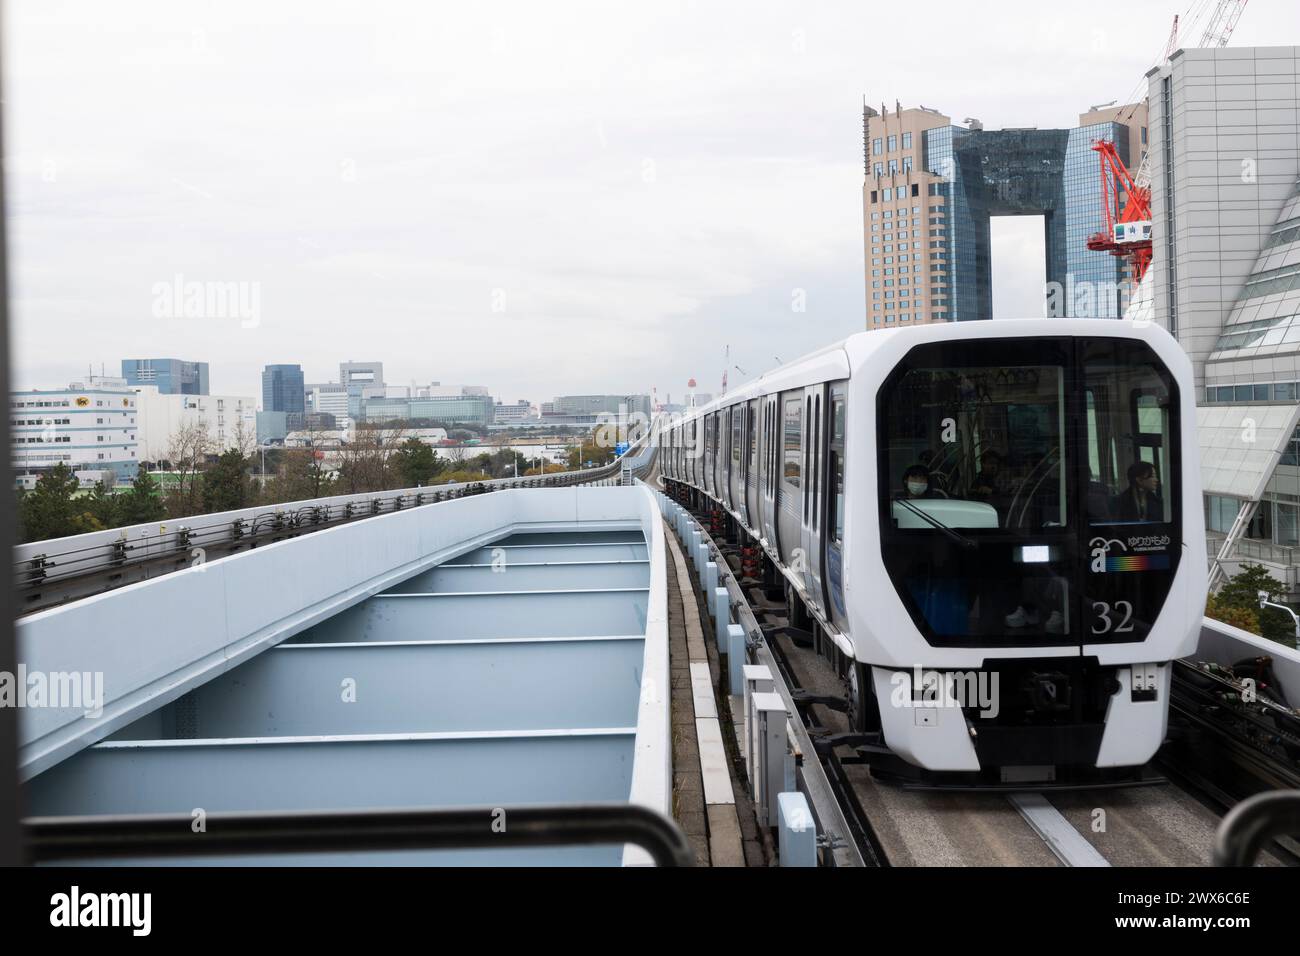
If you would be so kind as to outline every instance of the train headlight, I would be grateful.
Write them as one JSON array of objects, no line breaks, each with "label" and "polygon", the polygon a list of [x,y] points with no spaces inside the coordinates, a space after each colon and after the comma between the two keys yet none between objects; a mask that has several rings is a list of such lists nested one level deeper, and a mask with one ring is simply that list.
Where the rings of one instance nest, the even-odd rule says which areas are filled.
[{"label": "train headlight", "polygon": [[1023,563],[1049,563],[1052,559],[1052,548],[1048,545],[1023,545],[1018,550],[1018,562]]}]

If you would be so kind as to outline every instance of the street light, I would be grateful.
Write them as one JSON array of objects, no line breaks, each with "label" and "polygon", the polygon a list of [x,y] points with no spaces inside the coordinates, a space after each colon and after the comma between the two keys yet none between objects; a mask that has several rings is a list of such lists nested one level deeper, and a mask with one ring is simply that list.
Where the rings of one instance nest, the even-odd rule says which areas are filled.
[{"label": "street light", "polygon": [[1295,627],[1295,635],[1297,642],[1297,646],[1300,646],[1300,616],[1289,606],[1274,602],[1268,600],[1268,591],[1261,590],[1257,592],[1260,610],[1262,610],[1267,607],[1272,607],[1286,611],[1292,617]]}]

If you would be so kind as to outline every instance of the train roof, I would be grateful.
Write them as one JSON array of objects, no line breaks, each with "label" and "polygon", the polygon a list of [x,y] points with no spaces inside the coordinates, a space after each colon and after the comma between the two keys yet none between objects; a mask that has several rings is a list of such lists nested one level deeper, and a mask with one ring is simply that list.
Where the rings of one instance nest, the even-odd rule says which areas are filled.
[{"label": "train roof", "polygon": [[682,418],[686,420],[770,393],[794,389],[821,382],[849,377],[852,369],[882,347],[903,340],[907,346],[932,342],[1014,337],[1098,336],[1139,339],[1149,342],[1170,367],[1189,361],[1179,345],[1163,328],[1153,324],[1093,318],[1005,318],[973,322],[947,322],[862,331],[818,349],[735,387],[707,404],[687,411]]}]

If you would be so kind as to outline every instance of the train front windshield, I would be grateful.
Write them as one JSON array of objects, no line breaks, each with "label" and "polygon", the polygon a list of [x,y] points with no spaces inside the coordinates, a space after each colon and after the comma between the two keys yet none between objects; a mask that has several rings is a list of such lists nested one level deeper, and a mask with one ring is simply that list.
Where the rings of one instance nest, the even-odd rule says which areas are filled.
[{"label": "train front windshield", "polygon": [[1041,338],[935,343],[914,348],[883,384],[878,398],[879,482],[882,559],[896,589],[923,634],[934,645],[1020,645],[1144,640],[1171,587],[1181,545],[1178,492],[1178,393],[1169,372],[1145,343],[1126,339]]}]

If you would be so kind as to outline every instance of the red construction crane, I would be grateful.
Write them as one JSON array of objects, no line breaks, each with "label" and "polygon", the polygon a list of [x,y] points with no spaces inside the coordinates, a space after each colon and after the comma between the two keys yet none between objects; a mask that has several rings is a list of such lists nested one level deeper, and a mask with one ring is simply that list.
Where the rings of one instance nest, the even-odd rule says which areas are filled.
[{"label": "red construction crane", "polygon": [[[1087,247],[1092,250],[1107,251],[1115,256],[1131,258],[1134,284],[1140,282],[1152,260],[1152,223],[1150,185],[1150,157],[1145,153],[1135,178],[1131,176],[1118,155],[1114,143],[1103,140],[1092,143],[1092,148],[1099,153],[1105,230],[1087,237]],[[1221,47],[1226,45],[1246,6],[1248,0],[1218,0],[1199,43],[1198,47]],[[1175,16],[1163,58],[1167,61],[1176,48],[1179,28],[1179,17]]]},{"label": "red construction crane", "polygon": [[1100,139],[1092,144],[1092,149],[1099,153],[1105,231],[1094,234],[1087,239],[1087,247],[1092,250],[1107,251],[1114,256],[1131,258],[1134,282],[1139,282],[1149,266],[1152,258],[1150,191],[1149,185],[1136,185],[1117,152],[1114,143]]}]

